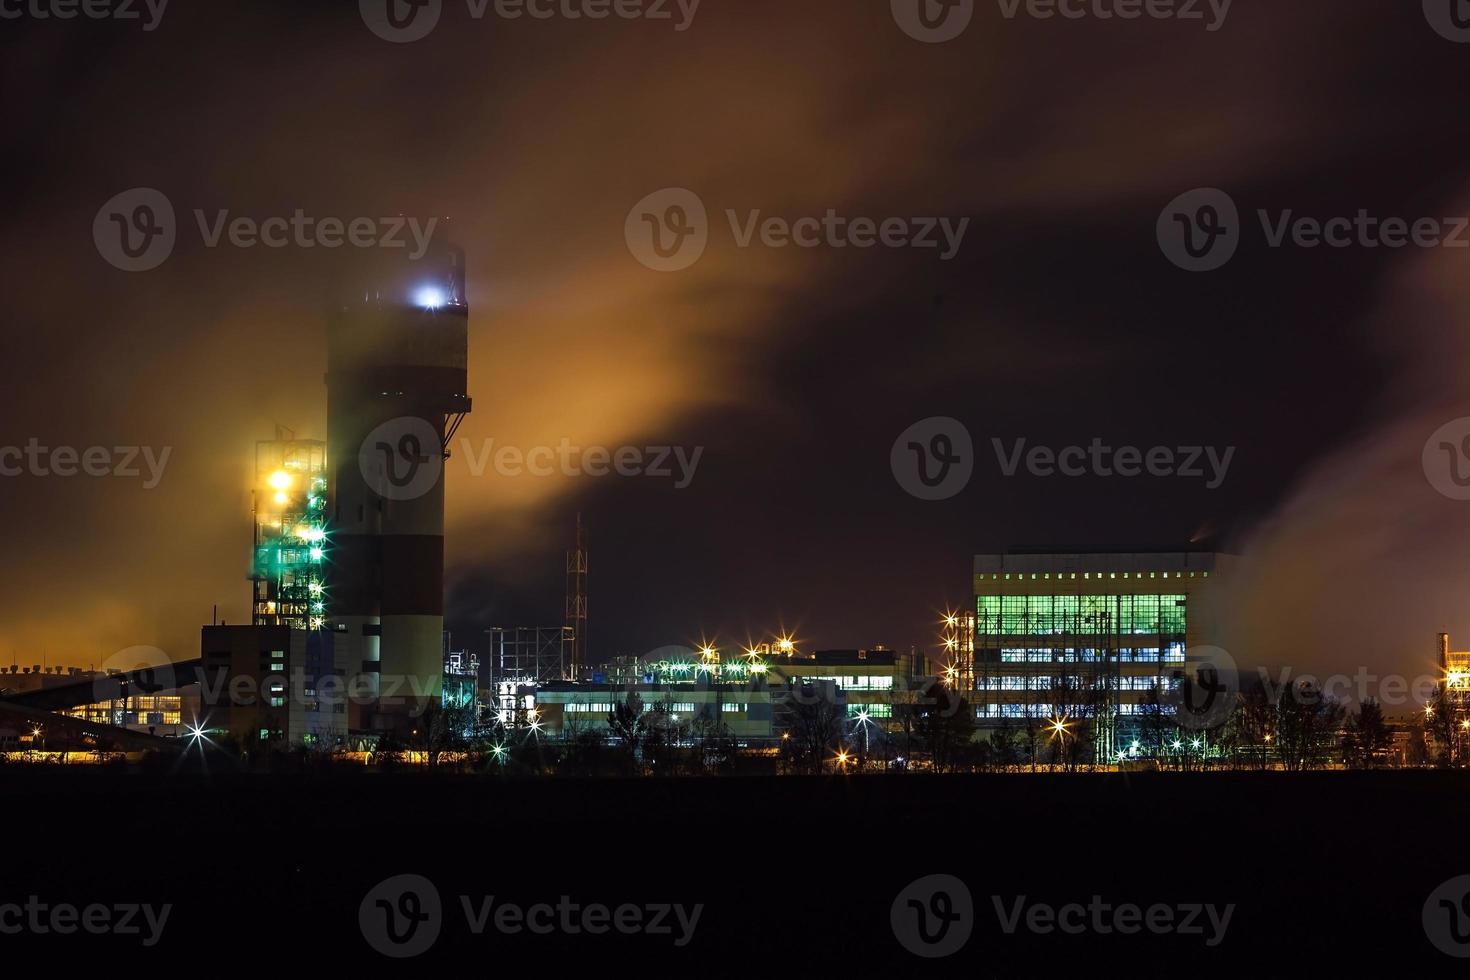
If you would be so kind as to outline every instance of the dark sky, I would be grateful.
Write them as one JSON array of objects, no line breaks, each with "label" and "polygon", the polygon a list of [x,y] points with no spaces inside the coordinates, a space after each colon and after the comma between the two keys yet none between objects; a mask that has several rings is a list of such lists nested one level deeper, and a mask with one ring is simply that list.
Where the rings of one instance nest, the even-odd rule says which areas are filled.
[{"label": "dark sky", "polygon": [[[1254,211],[1442,218],[1470,212],[1464,99],[1470,50],[1431,31],[1418,4],[1392,0],[1238,0],[1220,31],[1181,21],[1011,20],[983,1],[963,36],[931,46],[903,34],[884,0],[705,0],[685,32],[664,21],[475,20],[453,0],[428,38],[391,45],[368,31],[354,4],[217,0],[169,6],[155,31],[114,21],[7,21],[0,32],[9,215],[0,233],[6,292],[0,444],[172,446],[164,481],[23,476],[1,480],[0,650],[22,660],[92,664],[137,643],[188,656],[214,602],[231,622],[247,618],[250,446],[280,424],[324,436],[324,321],[334,260],[320,249],[204,248],[192,214],[447,217],[470,259],[472,443],[704,447],[696,479],[473,477],[460,454],[450,465],[449,618],[461,646],[487,626],[560,621],[563,555],[579,508],[591,526],[593,654],[632,653],[707,637],[729,643],[790,627],[810,646],[929,645],[938,608],[967,601],[971,554],[1013,548],[1155,548],[1206,540],[1245,556],[1236,591],[1236,659],[1407,672],[1425,670],[1437,629],[1467,632],[1467,507],[1430,487],[1419,460],[1430,432],[1470,410],[1464,371],[1467,250],[1266,248]],[[1236,447],[1226,482],[1212,491],[1199,480],[1002,477],[990,439],[1046,444]],[[952,262],[929,250],[736,247],[724,209],[767,215],[970,218],[966,239]],[[1154,225],[1169,200],[1198,186],[1226,189],[1248,218],[1239,254],[1213,274],[1182,272],[1161,254]],[[707,254],[685,272],[656,273],[633,261],[622,232],[634,202],[667,186],[694,190],[715,224]],[[152,272],[122,273],[100,258],[90,228],[103,201],[134,186],[160,189],[180,214],[179,244]],[[888,451],[905,427],[934,415],[962,420],[979,452],[969,487],[946,502],[918,501],[894,481]]]}]

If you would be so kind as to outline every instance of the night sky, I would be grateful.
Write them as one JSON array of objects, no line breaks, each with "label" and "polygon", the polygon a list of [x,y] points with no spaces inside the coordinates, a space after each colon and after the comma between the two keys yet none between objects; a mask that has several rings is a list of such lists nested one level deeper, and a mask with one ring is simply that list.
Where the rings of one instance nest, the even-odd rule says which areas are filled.
[{"label": "night sky", "polygon": [[[1470,413],[1467,249],[1267,248],[1254,211],[1440,218],[1470,214],[1470,134],[1464,106],[1470,47],[1447,41],[1405,0],[1236,0],[1226,22],[1009,20],[985,1],[962,37],[924,45],[899,30],[885,0],[704,0],[687,31],[668,21],[475,20],[453,0],[428,38],[398,45],[373,36],[353,3],[174,2],[152,32],[135,22],[18,20],[0,24],[8,216],[0,231],[7,300],[0,354],[0,444],[173,447],[163,481],[19,476],[0,480],[0,651],[5,661],[93,664],[137,643],[192,657],[214,603],[228,622],[247,620],[251,449],[281,423],[304,437],[325,437],[325,322],[339,250],[205,247],[191,214],[445,217],[469,259],[471,415],[459,433],[476,444],[704,447],[695,479],[473,477],[461,452],[449,465],[448,610],[457,645],[482,649],[485,626],[560,623],[563,557],[579,509],[590,527],[592,658],[699,640],[739,643],[790,628],[809,647],[932,645],[937,610],[968,601],[971,555],[1020,547],[1071,550],[1213,546],[1242,555],[1230,648],[1240,662],[1416,673],[1430,668],[1435,631],[1470,635],[1470,505],[1436,493],[1420,465],[1424,443],[1441,424]],[[1222,487],[1192,479],[1002,476],[990,440],[1084,446],[1097,436],[1111,445],[1236,447]],[[738,248],[724,210],[782,216],[969,218],[961,251],[947,262],[933,249]],[[1199,186],[1226,189],[1247,220],[1236,258],[1211,274],[1179,270],[1160,251],[1154,224],[1170,199]],[[655,273],[636,262],[624,239],[624,220],[639,199],[668,186],[697,192],[713,221],[709,250],[685,272]],[[107,199],[134,186],[162,190],[179,214],[178,244],[164,265],[143,274],[115,270],[93,246],[92,219]],[[978,452],[970,485],[945,502],[910,497],[890,472],[889,451],[900,431],[933,415],[962,420]]]}]

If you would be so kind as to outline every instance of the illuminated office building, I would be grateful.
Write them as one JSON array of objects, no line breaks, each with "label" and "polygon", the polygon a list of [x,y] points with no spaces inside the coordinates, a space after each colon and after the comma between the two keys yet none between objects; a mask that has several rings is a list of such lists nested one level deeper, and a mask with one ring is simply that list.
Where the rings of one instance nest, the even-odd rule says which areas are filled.
[{"label": "illuminated office building", "polygon": [[1118,723],[1147,710],[1187,675],[1191,650],[1212,641],[1216,624],[1205,599],[1223,558],[1211,553],[1151,552],[1070,554],[1014,553],[974,557],[973,700],[981,727],[1063,718],[1094,726],[1100,751],[1111,753],[1111,737]]}]

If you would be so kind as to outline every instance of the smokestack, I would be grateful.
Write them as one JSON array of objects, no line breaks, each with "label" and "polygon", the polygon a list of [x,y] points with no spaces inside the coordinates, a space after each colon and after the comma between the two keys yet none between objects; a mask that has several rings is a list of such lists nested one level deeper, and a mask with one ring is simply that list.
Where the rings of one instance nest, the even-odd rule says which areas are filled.
[{"label": "smokestack", "polygon": [[1450,650],[1448,633],[1440,632],[1437,636],[1437,643],[1439,655],[1439,665],[1442,672],[1446,671],[1448,667],[1448,655]]},{"label": "smokestack", "polygon": [[400,256],[359,271],[329,329],[327,388],[328,396],[329,549],[326,574],[329,618],[346,648],[348,676],[363,673],[374,707],[349,720],[349,727],[403,731],[427,704],[440,698],[443,666],[444,462],[453,433],[472,406],[467,393],[467,321],[462,250],[437,240],[418,261]]}]

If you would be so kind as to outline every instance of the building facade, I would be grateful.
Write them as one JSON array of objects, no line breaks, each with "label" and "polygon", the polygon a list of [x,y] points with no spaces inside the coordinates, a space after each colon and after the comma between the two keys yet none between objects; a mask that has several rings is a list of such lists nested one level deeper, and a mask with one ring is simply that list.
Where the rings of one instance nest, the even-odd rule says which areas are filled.
[{"label": "building facade", "polygon": [[225,729],[243,745],[334,747],[346,742],[349,703],[364,696],[352,688],[357,678],[346,675],[346,656],[336,634],[326,630],[298,630],[283,626],[210,626],[202,628],[201,722],[211,730]]},{"label": "building facade", "polygon": [[583,731],[606,731],[613,707],[635,696],[657,722],[690,730],[717,726],[734,739],[748,744],[775,743],[789,728],[797,705],[820,700],[831,704],[849,728],[871,726],[875,734],[894,727],[894,706],[912,702],[933,678],[928,660],[916,653],[902,654],[880,647],[868,650],[836,650],[802,654],[751,654],[722,661],[717,654],[678,656],[643,662],[635,677],[626,663],[618,671],[600,670],[599,676],[617,675],[614,680],[597,683],[549,682],[533,688],[537,726],[551,737]]},{"label": "building facade", "polygon": [[1217,625],[1206,597],[1215,583],[1222,557],[1211,553],[1170,552],[1065,554],[1039,553],[976,555],[974,564],[973,682],[977,720],[982,727],[1063,721],[1091,727],[1100,754],[1111,755],[1118,727],[1156,705],[1188,675],[1191,650],[1211,644]]}]

